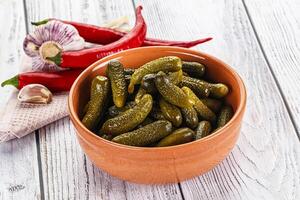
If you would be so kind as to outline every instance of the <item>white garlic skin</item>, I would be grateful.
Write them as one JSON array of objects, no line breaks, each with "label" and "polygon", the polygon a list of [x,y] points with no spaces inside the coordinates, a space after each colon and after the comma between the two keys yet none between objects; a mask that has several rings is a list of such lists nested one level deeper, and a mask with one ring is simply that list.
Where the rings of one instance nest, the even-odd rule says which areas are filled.
[{"label": "white garlic skin", "polygon": [[21,102],[37,104],[47,104],[51,102],[52,100],[52,96],[53,96],[50,90],[44,86],[40,84],[30,84],[25,86],[19,91],[17,99]]}]

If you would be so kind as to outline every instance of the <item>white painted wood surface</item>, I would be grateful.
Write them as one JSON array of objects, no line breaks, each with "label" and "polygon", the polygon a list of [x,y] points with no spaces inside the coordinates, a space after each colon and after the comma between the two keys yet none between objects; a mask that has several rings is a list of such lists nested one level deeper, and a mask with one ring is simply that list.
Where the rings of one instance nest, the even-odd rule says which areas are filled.
[{"label": "white painted wood surface", "polygon": [[[181,0],[175,2],[170,0],[162,1],[144,1],[135,1],[135,5],[142,4],[144,8],[143,12],[148,25],[148,35],[160,38],[182,40],[196,39],[200,37],[213,36],[214,40],[195,48],[209,53],[218,57],[234,67],[244,80],[248,91],[248,103],[241,135],[237,145],[229,157],[214,169],[204,175],[181,183],[162,186],[148,186],[129,183],[116,179],[94,167],[82,152],[76,140],[73,127],[68,118],[62,119],[39,130],[39,136],[36,142],[34,133],[27,137],[0,145],[0,199],[155,199],[281,199],[300,199],[300,154],[299,141],[277,85],[269,69],[251,25],[242,1],[236,0],[227,1]],[[275,73],[276,78],[283,89],[289,106],[297,106],[297,99],[300,92],[295,90],[294,86],[287,81],[295,80],[300,77],[299,71],[293,70],[298,61],[299,49],[296,43],[291,44],[293,48],[278,48],[284,43],[276,43],[276,39],[282,34],[286,37],[290,34],[295,36],[299,28],[299,13],[297,18],[296,8],[284,7],[285,10],[293,9],[295,14],[281,22],[282,16],[290,16],[286,13],[282,14],[281,10],[265,8],[267,12],[255,13],[257,6],[269,6],[255,1],[250,9],[250,1],[245,1],[254,25],[259,24],[261,28],[256,30],[260,39],[273,70],[280,69],[278,63],[289,62],[288,70],[294,73],[292,79],[288,80],[287,74]],[[25,0],[26,6],[27,23],[49,17],[68,19],[96,24],[100,24],[110,19],[125,15],[130,16],[132,25],[134,21],[134,13],[132,1],[128,0],[117,1],[78,0],[77,1]],[[25,23],[22,1],[7,0],[0,2],[0,16],[5,15],[5,27],[13,27],[11,32],[0,31],[0,43],[15,48],[6,48],[0,47],[0,79],[4,79],[15,72],[1,67],[11,58],[15,59],[11,65],[16,66],[20,56],[22,40],[25,33]],[[290,28],[288,33],[277,28],[275,37],[271,31],[273,26],[257,22],[262,18],[267,21],[268,15],[274,13],[281,18],[275,17],[277,25],[283,23]],[[23,189],[12,192],[8,189],[12,186]],[[298,111],[293,109],[292,115],[297,119]],[[264,48],[273,42],[277,48],[273,51],[273,46]],[[295,91],[292,96],[287,95],[284,91]],[[274,55],[286,55],[283,59]],[[275,57],[271,63],[269,55]],[[293,53],[282,52],[287,49]],[[39,168],[40,169],[41,185],[39,179]]]},{"label": "white painted wood surface", "polygon": [[258,0],[245,0],[245,5],[248,10],[266,56],[278,82],[284,95],[289,107],[298,131],[298,135],[300,136],[300,97],[299,93],[300,89],[300,24],[300,0],[266,0],[262,1]]},{"label": "white painted wood surface", "polygon": [[[37,154],[35,134],[31,134],[19,140],[13,140],[0,145],[0,200],[15,199],[36,199],[40,199],[39,168],[37,158]],[[1,82],[6,79],[13,76],[17,73],[22,50],[22,44],[24,36],[26,33],[24,20],[24,10],[22,1],[14,0],[8,0],[4,1],[0,1],[0,25],[1,29],[0,34],[0,80]],[[0,110],[6,105],[8,99],[13,89],[7,86],[6,88],[0,88]]]},{"label": "white painted wood surface", "polygon": [[243,4],[239,1],[195,1],[187,3],[183,0],[177,0],[175,6],[173,1],[153,2],[155,1],[141,1],[145,8],[144,14],[149,25],[149,35],[171,39],[193,39],[198,36],[213,35],[215,40],[205,45],[201,45],[195,48],[214,55],[222,59],[234,67],[242,77],[245,82],[248,92],[247,111],[245,117],[241,135],[237,145],[229,157],[221,164],[209,173],[189,181],[181,183],[183,194],[188,199],[300,199],[300,172],[299,168],[300,158],[299,142],[292,124],[277,87],[265,61],[247,17]]}]

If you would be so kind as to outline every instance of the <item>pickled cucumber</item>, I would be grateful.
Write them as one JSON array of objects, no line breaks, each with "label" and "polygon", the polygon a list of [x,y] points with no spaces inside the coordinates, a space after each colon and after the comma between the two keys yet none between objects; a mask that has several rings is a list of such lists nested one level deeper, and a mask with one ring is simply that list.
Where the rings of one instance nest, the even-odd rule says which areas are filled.
[{"label": "pickled cucumber", "polygon": [[155,107],[153,107],[150,113],[150,116],[155,119],[158,120],[165,120],[166,119],[163,114],[161,110],[159,108]]},{"label": "pickled cucumber", "polygon": [[158,147],[171,146],[186,143],[193,141],[195,137],[195,135],[194,131],[188,128],[181,128],[176,130],[166,137],[161,140],[156,146]]},{"label": "pickled cucumber", "polygon": [[198,123],[198,119],[197,112],[194,108],[195,107],[191,107],[187,108],[181,108],[181,113],[182,111],[183,118],[185,122],[186,126],[190,127],[191,129],[195,129],[197,127]]},{"label": "pickled cucumber", "polygon": [[82,120],[82,122],[89,130],[93,130],[96,126],[100,120],[103,108],[104,108],[106,100],[110,90],[110,86],[109,82],[107,78],[103,76],[97,76],[92,80],[91,89],[91,98],[88,104],[88,107],[86,112]]},{"label": "pickled cucumber", "polygon": [[113,60],[109,62],[107,67],[106,72],[107,75],[110,80],[111,84],[113,99],[114,104],[118,107],[122,107],[126,104],[125,103],[127,96],[127,85],[126,83],[124,70],[123,66],[120,62],[116,60]]},{"label": "pickled cucumber", "polygon": [[205,66],[203,64],[196,62],[191,62],[183,61],[182,64],[182,70],[188,74],[189,74],[189,76],[197,78],[202,78],[205,73]]},{"label": "pickled cucumber", "polygon": [[137,103],[142,99],[142,98],[146,93],[147,95],[147,91],[141,87],[140,87],[136,95],[134,100],[136,104]]},{"label": "pickled cucumber", "polygon": [[155,84],[155,80],[156,74],[148,74],[146,75],[142,78],[141,85],[142,88],[147,91],[147,93],[151,94],[155,94],[157,91]]},{"label": "pickled cucumber", "polygon": [[202,80],[198,80],[198,82],[203,84],[207,86],[208,86],[210,91],[209,96],[215,98],[222,98],[226,96],[229,92],[229,90],[228,86],[222,83],[212,83]]},{"label": "pickled cucumber", "polygon": [[161,72],[159,72],[156,77],[155,80],[155,84],[159,92],[163,97],[168,102],[181,108],[184,108],[192,106],[194,102],[193,101],[191,98],[186,98],[188,97],[179,87],[172,83],[170,81],[167,77],[165,73]]},{"label": "pickled cucumber", "polygon": [[183,76],[182,82],[180,84],[181,87],[185,86],[190,88],[198,97],[208,97],[210,93],[210,86],[207,84],[202,82],[201,80],[190,77]]},{"label": "pickled cucumber", "polygon": [[133,68],[124,68],[124,71],[125,75],[132,75],[134,73],[135,69]]},{"label": "pickled cucumber", "polygon": [[106,134],[110,134],[115,136],[132,130],[138,125],[144,121],[150,112],[152,108],[153,100],[152,101],[152,96],[148,94],[147,94],[142,97],[142,98],[137,105],[121,114],[104,122],[104,123],[100,131]]},{"label": "pickled cucumber", "polygon": [[196,130],[196,140],[200,139],[210,134],[212,129],[212,127],[210,123],[211,122],[205,121],[201,121],[198,126]]},{"label": "pickled cucumber", "polygon": [[172,83],[176,85],[177,85],[182,81],[183,77],[183,72],[184,71],[180,70],[176,72],[172,72],[167,75],[167,77],[170,81]]},{"label": "pickled cucumber", "polygon": [[145,126],[153,122],[154,120],[149,117],[147,117],[142,123],[137,126],[137,128],[140,128]]},{"label": "pickled cucumber", "polygon": [[233,114],[233,110],[231,106],[225,105],[227,106],[222,107],[222,108],[219,114],[217,122],[217,126],[218,128],[222,127],[232,118]]},{"label": "pickled cucumber", "polygon": [[203,103],[215,113],[218,113],[220,110],[222,105],[222,101],[216,99],[208,98],[202,98],[204,99],[200,99]]},{"label": "pickled cucumber", "polygon": [[182,115],[180,109],[173,105],[167,102],[162,98],[161,98],[159,102],[159,105],[163,115],[166,119],[172,123],[175,127],[179,127],[181,125],[182,121]]},{"label": "pickled cucumber", "polygon": [[120,135],[113,138],[112,141],[122,144],[133,146],[146,146],[156,142],[170,134],[172,130],[172,124],[168,121],[164,120],[161,120],[154,122],[131,132],[124,133]]},{"label": "pickled cucumber", "polygon": [[132,75],[132,77],[130,83],[128,87],[128,92],[131,93],[134,91],[134,86],[135,84],[139,84],[144,76],[148,74],[155,73],[160,71],[169,72],[179,71],[182,67],[182,63],[181,59],[175,56],[169,56],[165,57],[162,57],[155,60],[153,60],[145,64],[139,68],[135,70],[135,71]]},{"label": "pickled cucumber", "polygon": [[131,108],[132,108],[137,104],[133,101],[129,101],[131,102],[127,102],[125,106],[120,108],[115,106],[116,105],[109,107],[108,111],[108,115],[111,117],[115,117],[115,116],[119,115],[119,114],[124,112]]},{"label": "pickled cucumber", "polygon": [[188,97],[194,101],[194,107],[198,113],[198,114],[202,119],[209,120],[209,121],[214,123],[216,119],[216,115],[195,95],[191,89],[187,87],[183,87],[182,90],[186,93]]},{"label": "pickled cucumber", "polygon": [[[146,74],[142,79],[141,83],[141,87],[143,87],[147,92],[148,93],[153,94],[157,93],[157,89],[155,83],[155,79],[157,74]],[[180,70],[176,72],[170,72],[167,76],[167,77],[170,81],[172,83],[176,85],[178,85],[182,80],[183,74],[182,70]]]}]

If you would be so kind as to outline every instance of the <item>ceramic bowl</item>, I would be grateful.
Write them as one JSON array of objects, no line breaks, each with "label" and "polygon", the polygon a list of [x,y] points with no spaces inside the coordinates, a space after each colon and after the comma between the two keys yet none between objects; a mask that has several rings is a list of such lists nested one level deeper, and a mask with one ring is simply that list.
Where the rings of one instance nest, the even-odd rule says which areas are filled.
[{"label": "ceramic bowl", "polygon": [[[210,170],[221,162],[230,152],[234,146],[239,136],[241,125],[246,103],[246,91],[243,82],[238,74],[229,66],[220,60],[207,54],[198,51],[176,47],[143,47],[120,52],[106,57],[96,62],[90,66],[77,78],[72,87],[68,98],[70,117],[75,127],[78,140],[81,147],[89,159],[98,167],[111,175],[124,180],[138,183],[151,184],[173,183],[182,181],[202,174]],[[209,79],[227,84],[230,88],[230,92],[226,100],[233,108],[235,113],[232,119],[222,128],[210,135],[202,139],[181,145],[166,147],[135,147],[122,145],[103,139],[87,129],[81,122],[82,112],[84,105],[88,102],[90,84],[93,77],[97,75],[104,75],[105,69],[108,62],[113,59],[117,59],[126,67],[137,67],[142,65],[147,62],[160,57],[173,55],[179,57],[187,61],[196,61],[202,63],[206,66],[206,73]]]}]

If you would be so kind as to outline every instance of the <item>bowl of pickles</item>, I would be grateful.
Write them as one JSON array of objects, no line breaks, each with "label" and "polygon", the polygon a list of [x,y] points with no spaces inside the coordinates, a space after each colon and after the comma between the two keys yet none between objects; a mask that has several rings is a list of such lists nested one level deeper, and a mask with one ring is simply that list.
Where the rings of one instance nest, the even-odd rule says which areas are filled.
[{"label": "bowl of pickles", "polygon": [[128,181],[147,184],[158,184],[179,182],[202,174],[210,170],[219,163],[230,153],[238,138],[246,103],[246,89],[239,75],[229,66],[213,56],[190,49],[175,47],[143,47],[117,53],[104,58],[91,65],[79,76],[72,86],[69,97],[69,107],[70,117],[75,127],[78,140],[80,145],[87,156],[96,166],[115,177]]}]

